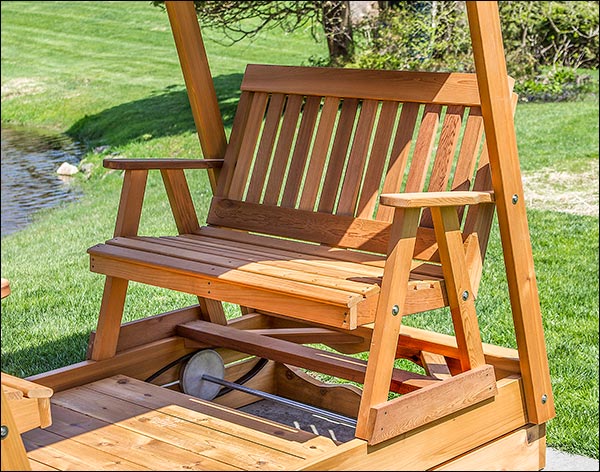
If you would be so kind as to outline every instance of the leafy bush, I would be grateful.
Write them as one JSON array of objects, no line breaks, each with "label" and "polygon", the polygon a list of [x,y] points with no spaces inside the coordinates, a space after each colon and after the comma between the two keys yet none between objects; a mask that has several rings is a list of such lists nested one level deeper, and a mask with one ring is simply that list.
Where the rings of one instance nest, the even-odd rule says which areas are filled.
[{"label": "leafy bush", "polygon": [[[526,100],[568,100],[589,92],[592,83],[589,76],[577,72],[581,67],[598,69],[598,2],[592,1],[533,2],[501,1],[499,6],[508,71],[516,80],[515,90]],[[419,1],[415,2],[400,2],[361,22],[355,29],[356,55],[351,65],[364,68],[470,72],[474,70],[469,33],[464,2],[452,1]]]}]

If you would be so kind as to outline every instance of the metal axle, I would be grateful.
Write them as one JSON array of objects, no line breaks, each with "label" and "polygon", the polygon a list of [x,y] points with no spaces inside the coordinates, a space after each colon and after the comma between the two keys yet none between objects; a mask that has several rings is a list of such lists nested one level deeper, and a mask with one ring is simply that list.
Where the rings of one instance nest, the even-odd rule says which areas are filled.
[{"label": "metal axle", "polygon": [[253,389],[239,384],[215,377],[207,374],[203,374],[200,379],[246,393],[253,395],[279,403],[306,411],[333,419],[339,422],[347,424],[349,426],[356,427],[357,422],[356,419],[348,417],[302,403],[298,402],[272,394]]}]

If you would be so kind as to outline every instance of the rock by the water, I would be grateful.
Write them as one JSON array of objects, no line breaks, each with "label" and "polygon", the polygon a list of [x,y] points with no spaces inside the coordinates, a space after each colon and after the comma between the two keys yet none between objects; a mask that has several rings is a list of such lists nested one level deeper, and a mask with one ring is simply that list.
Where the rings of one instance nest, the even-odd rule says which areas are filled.
[{"label": "rock by the water", "polygon": [[63,162],[57,170],[57,174],[70,176],[75,174],[79,172],[79,169],[75,166],[69,163],[65,162]]}]

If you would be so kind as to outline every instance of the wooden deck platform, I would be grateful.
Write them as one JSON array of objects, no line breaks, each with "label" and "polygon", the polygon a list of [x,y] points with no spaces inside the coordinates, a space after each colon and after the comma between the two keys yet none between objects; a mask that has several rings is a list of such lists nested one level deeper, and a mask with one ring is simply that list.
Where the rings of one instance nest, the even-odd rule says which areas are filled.
[{"label": "wooden deck platform", "polygon": [[121,375],[111,377],[57,393],[52,398],[52,425],[45,429],[35,429],[22,435],[33,470],[295,470],[322,455],[331,452],[339,446],[333,440],[236,410]]}]

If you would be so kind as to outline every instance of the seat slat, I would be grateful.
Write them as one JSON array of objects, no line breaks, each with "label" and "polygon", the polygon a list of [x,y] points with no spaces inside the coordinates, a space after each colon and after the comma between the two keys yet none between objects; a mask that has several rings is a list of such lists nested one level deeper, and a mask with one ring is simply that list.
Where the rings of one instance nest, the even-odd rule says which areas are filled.
[{"label": "seat slat", "polygon": [[[256,273],[251,274],[246,271],[225,266],[227,258],[222,258],[212,255],[206,255],[202,258],[195,256],[191,250],[187,255],[191,259],[185,259],[181,256],[182,250],[170,250],[164,246],[146,243],[142,241],[131,240],[129,247],[124,247],[113,244],[104,245],[90,249],[90,253],[116,259],[127,259],[142,265],[166,268],[174,271],[188,273],[209,280],[218,279],[223,282],[243,285],[269,291],[287,294],[293,296],[327,302],[335,305],[351,307],[362,301],[364,297],[356,293],[290,280],[279,275],[275,276]],[[121,241],[126,238],[117,238],[115,242]]]},{"label": "seat slat", "polygon": [[382,274],[383,268],[326,258],[308,254],[296,253],[270,248],[263,248],[244,243],[221,240],[216,241],[211,238],[201,238],[197,236],[182,235],[177,237],[160,239],[160,243],[171,244],[181,247],[187,247],[197,251],[204,251],[230,255],[243,260],[281,267],[294,268],[303,272],[340,278],[348,278],[360,275],[368,275],[379,278]]},{"label": "seat slat", "polygon": [[210,250],[208,246],[193,247],[193,245],[173,244],[173,240],[168,240],[120,238],[116,238],[107,242],[116,246],[145,251],[152,254],[157,254],[210,264],[216,266],[234,269],[255,274],[261,274],[279,278],[285,281],[294,281],[313,285],[317,287],[327,287],[364,295],[378,291],[377,286],[353,281],[335,274],[329,275],[318,273],[316,269],[310,272],[302,269],[310,266],[296,264],[292,261],[286,261],[262,260],[258,257],[253,258],[235,251],[230,251],[223,247]]}]

